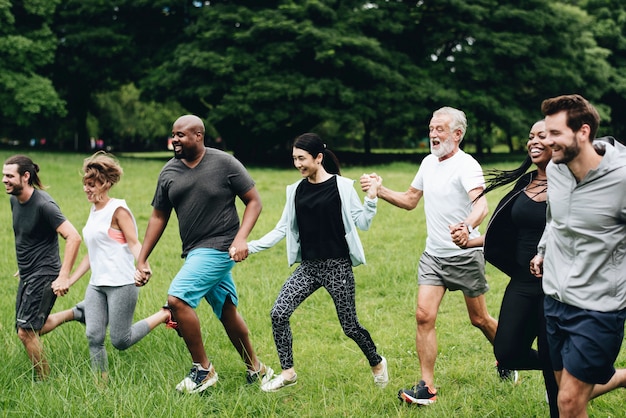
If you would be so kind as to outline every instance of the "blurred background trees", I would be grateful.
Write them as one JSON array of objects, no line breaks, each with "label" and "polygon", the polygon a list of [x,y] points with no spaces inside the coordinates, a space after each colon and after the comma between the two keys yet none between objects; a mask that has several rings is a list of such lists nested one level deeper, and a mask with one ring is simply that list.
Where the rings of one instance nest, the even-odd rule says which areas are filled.
[{"label": "blurred background trees", "polygon": [[355,149],[368,153],[375,149],[427,149],[426,126],[433,110],[446,104],[466,111],[470,124],[466,140],[479,155],[499,146],[514,152],[523,146],[529,125],[541,117],[539,106],[544,97],[579,92],[599,107],[603,120],[600,134],[626,138],[626,4],[617,0],[544,1],[536,0],[333,1],[329,0],[292,1],[86,0],[0,0],[0,138],[25,143],[32,138],[46,138],[46,147],[83,151],[93,147],[93,138],[103,139],[106,146],[118,151],[164,149],[173,119],[186,112],[197,114],[206,121],[208,139],[223,144],[245,162],[259,162],[287,151],[294,136],[307,131],[318,131],[333,149]]}]

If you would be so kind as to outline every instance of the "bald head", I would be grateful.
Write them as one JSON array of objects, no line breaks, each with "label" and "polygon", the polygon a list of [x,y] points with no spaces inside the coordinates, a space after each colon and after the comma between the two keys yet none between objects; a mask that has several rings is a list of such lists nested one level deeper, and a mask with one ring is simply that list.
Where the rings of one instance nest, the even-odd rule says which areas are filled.
[{"label": "bald head", "polygon": [[198,116],[189,114],[190,115],[184,115],[180,117],[175,121],[173,126],[177,128],[177,130],[186,131],[197,133],[198,132],[204,136],[205,132],[205,128],[203,122]]}]

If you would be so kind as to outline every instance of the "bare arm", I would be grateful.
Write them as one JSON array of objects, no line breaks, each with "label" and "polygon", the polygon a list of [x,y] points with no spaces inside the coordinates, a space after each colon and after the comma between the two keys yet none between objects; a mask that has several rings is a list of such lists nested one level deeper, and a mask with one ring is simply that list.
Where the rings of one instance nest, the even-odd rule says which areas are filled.
[{"label": "bare arm", "polygon": [[69,277],[73,266],[76,260],[82,239],[78,232],[70,222],[66,220],[57,228],[56,232],[64,238],[66,242],[65,245],[64,255],[60,271],[58,277],[52,284],[52,288],[58,296],[64,296],[67,292],[72,283]]},{"label": "bare arm", "polygon": [[169,219],[171,212],[165,212],[155,209],[153,209],[146,231],[143,244],[137,258],[137,265],[135,273],[135,284],[138,286],[142,286],[146,284],[152,275],[152,272],[148,264],[147,259],[156,245],[164,231]]},{"label": "bare arm", "polygon": [[468,192],[468,196],[471,202],[473,202],[471,211],[468,215],[466,219],[450,227],[451,235],[453,242],[461,248],[466,248],[472,246],[481,246],[474,242],[470,245],[469,237],[470,231],[479,226],[485,218],[488,212],[488,207],[486,197],[483,196],[476,200],[477,197],[481,194],[483,189],[482,187],[472,189]]},{"label": "bare arm", "polygon": [[423,191],[410,187],[407,191],[403,192],[394,191],[383,186],[383,178],[373,173],[368,175],[364,174],[360,179],[361,188],[364,192],[368,192],[373,185],[378,188],[376,196],[400,208],[411,210],[416,207],[423,195]]},{"label": "bare arm", "polygon": [[255,186],[244,194],[239,196],[245,205],[245,207],[240,228],[231,245],[229,252],[232,259],[237,262],[245,260],[249,255],[248,250],[247,239],[257,221],[262,209],[262,205],[261,198]]}]

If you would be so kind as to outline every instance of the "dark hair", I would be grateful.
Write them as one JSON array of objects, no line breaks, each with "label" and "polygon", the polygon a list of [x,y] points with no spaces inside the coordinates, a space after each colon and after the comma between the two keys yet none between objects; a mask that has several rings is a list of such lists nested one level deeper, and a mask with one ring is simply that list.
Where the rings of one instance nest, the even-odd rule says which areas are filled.
[{"label": "dark hair", "polygon": [[326,171],[331,174],[341,174],[339,162],[335,154],[331,151],[327,149],[326,145],[318,135],[314,133],[306,133],[297,137],[294,142],[293,147],[307,151],[310,154],[315,158],[321,153],[323,155],[322,164]]},{"label": "dark hair", "polygon": [[546,116],[553,115],[562,111],[566,111],[566,124],[572,131],[577,132],[581,128],[583,124],[587,124],[590,128],[590,141],[594,139],[596,135],[600,121],[599,115],[596,109],[583,97],[577,94],[572,95],[564,95],[544,100],[541,105],[541,111]]},{"label": "dark hair", "polygon": [[34,187],[41,189],[45,188],[42,184],[39,178],[38,174],[39,170],[39,166],[33,162],[30,158],[24,155],[15,155],[8,158],[4,163],[4,165],[12,165],[14,164],[18,166],[18,172],[20,176],[24,176],[27,171],[30,175],[28,182],[28,184]]}]

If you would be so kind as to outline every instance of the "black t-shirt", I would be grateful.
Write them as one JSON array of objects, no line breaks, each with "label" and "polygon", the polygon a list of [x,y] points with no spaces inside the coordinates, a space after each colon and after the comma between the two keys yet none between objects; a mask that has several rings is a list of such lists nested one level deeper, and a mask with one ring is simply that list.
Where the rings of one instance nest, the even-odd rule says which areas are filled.
[{"label": "black t-shirt", "polygon": [[58,206],[47,192],[35,189],[29,200],[23,204],[19,202],[15,196],[11,196],[11,204],[17,261],[21,279],[31,276],[46,275],[56,275],[60,272],[61,263],[59,253],[58,236],[57,229],[66,219]]},{"label": "black t-shirt", "polygon": [[344,258],[349,257],[349,251],[345,236],[345,232],[341,215],[341,202],[338,189],[336,176],[332,176],[329,180],[316,184],[311,183],[305,179],[297,186],[295,201],[296,216],[299,230],[302,260],[307,260],[337,258]]}]

